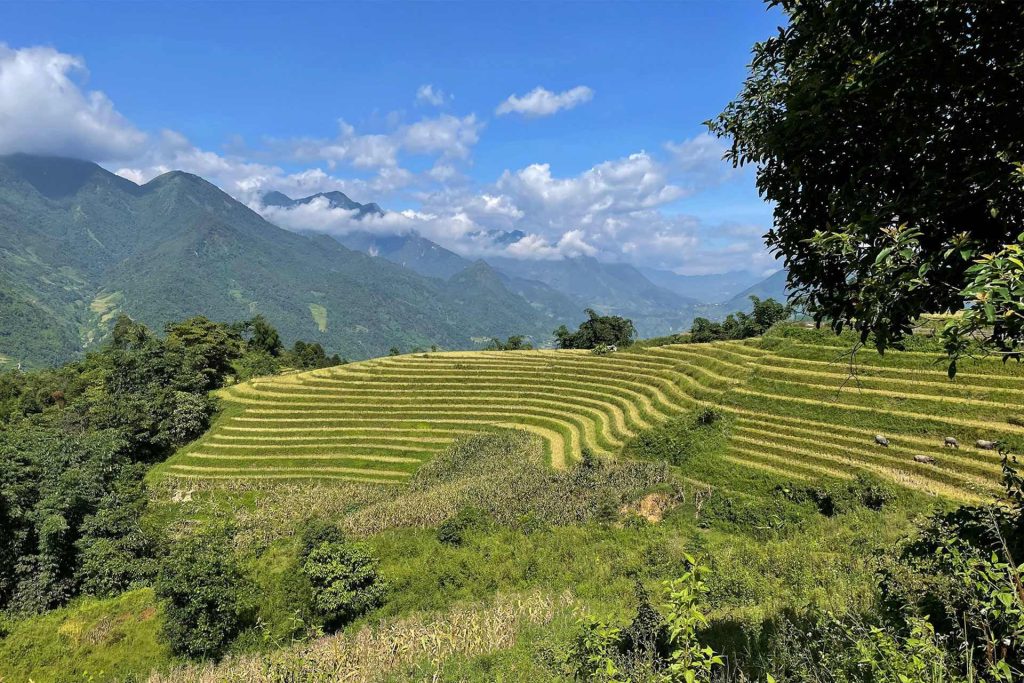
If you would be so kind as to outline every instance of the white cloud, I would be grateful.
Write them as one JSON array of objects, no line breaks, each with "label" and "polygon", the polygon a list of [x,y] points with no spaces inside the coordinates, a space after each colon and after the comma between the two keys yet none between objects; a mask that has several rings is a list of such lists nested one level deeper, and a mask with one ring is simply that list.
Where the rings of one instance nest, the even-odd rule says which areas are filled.
[{"label": "white cloud", "polygon": [[447,158],[467,158],[472,148],[479,140],[479,135],[484,125],[472,114],[460,118],[447,114],[443,114],[433,119],[425,119],[399,128],[395,135],[402,148],[412,153],[425,154],[438,153]]},{"label": "white cloud", "polygon": [[[364,131],[342,120],[332,137],[265,141],[259,150],[248,149],[240,139],[231,139],[224,153],[201,149],[176,130],[141,131],[123,116],[104,93],[86,89],[84,60],[44,46],[14,50],[0,43],[0,154],[18,151],[76,156],[100,161],[123,176],[141,184],[171,169],[199,174],[284,227],[342,234],[355,229],[387,234],[415,231],[470,257],[500,253],[519,258],[555,259],[582,255],[655,266],[686,272],[720,272],[741,267],[769,270],[774,264],[760,241],[767,226],[732,222],[710,225],[680,213],[681,201],[702,189],[733,177],[729,165],[720,159],[724,145],[706,133],[680,142],[668,142],[655,155],[643,151],[599,163],[575,175],[559,176],[549,163],[536,163],[503,172],[493,183],[474,183],[465,174],[485,125],[477,116],[437,112],[411,120],[396,111],[374,119],[379,128]],[[318,201],[290,210],[262,207],[260,197],[272,189],[297,197],[339,189],[358,201],[416,208],[357,219],[354,214]],[[558,94],[539,88],[521,97],[511,96],[498,111],[539,117],[575,106],[592,98],[590,89],[583,86]],[[449,102],[452,98],[431,85],[422,87],[417,98],[423,105]],[[526,236],[512,245],[497,237],[503,232],[519,231]]]},{"label": "white cloud", "polygon": [[417,89],[416,96],[416,103],[421,105],[440,106],[454,98],[444,91],[435,87],[431,84],[424,84]]},{"label": "white cloud", "polygon": [[505,171],[497,183],[497,188],[511,197],[517,206],[557,228],[570,227],[564,223],[593,224],[608,216],[661,206],[682,197],[685,191],[669,182],[666,169],[645,152],[639,152],[622,159],[602,162],[575,177],[558,178],[553,175],[549,164],[533,164],[515,172]]},{"label": "white cloud", "polygon": [[670,154],[670,162],[674,171],[686,177],[691,185],[705,187],[725,180],[735,173],[735,169],[723,157],[727,147],[720,139],[707,133],[703,133],[678,143],[668,141],[664,146]]},{"label": "white cloud", "polygon": [[539,117],[552,115],[559,111],[571,109],[592,99],[594,94],[591,88],[582,85],[559,93],[555,93],[539,86],[523,96],[511,95],[496,108],[496,114],[501,115],[516,113],[531,117]]},{"label": "white cloud", "polygon": [[0,42],[0,153],[25,152],[71,156],[95,160],[111,160],[129,157],[139,152],[147,142],[147,136],[129,123],[116,109],[108,97],[100,91],[84,91],[80,85],[88,75],[83,59],[46,47],[32,47],[15,50]]},{"label": "white cloud", "polygon": [[303,138],[292,140],[267,140],[269,151],[273,154],[288,157],[297,162],[326,162],[331,169],[339,165],[347,165],[359,170],[398,167],[401,155],[437,156],[442,159],[468,159],[479,138],[484,125],[473,113],[460,118],[446,113],[404,124],[390,121],[392,129],[382,133],[359,133],[354,126],[344,121],[340,121],[338,135],[333,138]]},{"label": "white cloud", "polygon": [[507,247],[504,254],[517,258],[535,260],[535,259],[554,260],[579,256],[594,256],[598,254],[598,249],[587,242],[585,233],[578,229],[565,232],[556,242],[550,243],[540,236],[535,234],[529,234]]}]

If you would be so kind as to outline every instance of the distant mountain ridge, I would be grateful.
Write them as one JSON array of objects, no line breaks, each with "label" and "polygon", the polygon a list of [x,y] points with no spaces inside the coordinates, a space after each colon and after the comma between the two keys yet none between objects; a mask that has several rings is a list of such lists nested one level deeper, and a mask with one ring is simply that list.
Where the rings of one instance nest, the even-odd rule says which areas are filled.
[{"label": "distant mountain ridge", "polygon": [[[261,312],[278,327],[287,343],[299,338],[322,342],[329,351],[355,358],[384,354],[391,345],[406,350],[418,347],[473,348],[475,339],[523,333],[544,340],[562,320],[537,307],[506,287],[501,275],[474,274],[453,282],[424,276],[390,262],[351,250],[326,235],[306,236],[277,227],[202,178],[175,170],[140,186],[86,161],[18,154],[0,157],[0,363],[54,364],[69,359],[103,339],[117,315],[123,312],[153,327],[197,314],[224,321],[241,320]],[[341,202],[342,194],[325,193],[328,201]]]},{"label": "distant mountain ridge", "polygon": [[648,268],[641,268],[640,272],[654,284],[683,296],[697,300],[703,303],[723,303],[744,289],[754,285],[763,279],[763,275],[747,270],[737,270],[719,274],[693,275],[681,275],[671,271]]},{"label": "distant mountain ridge", "polygon": [[[694,308],[700,301],[654,284],[639,269],[627,264],[602,262],[592,257],[581,256],[554,260],[528,260],[488,255],[483,260],[502,275],[506,287],[526,299],[535,309],[570,323],[580,317],[584,308],[592,307],[605,313],[611,313],[633,318],[642,336],[654,336],[679,331],[687,326],[694,316]],[[423,275],[447,280],[474,266],[474,262],[413,231],[400,234],[381,234],[356,229],[352,232],[332,234],[333,238],[348,248],[393,262]],[[271,192],[264,196],[264,205],[291,208],[314,201],[318,197],[328,197],[332,206],[359,211],[366,207],[381,210],[377,204],[360,205],[341,193],[326,193],[295,199],[278,192]],[[493,230],[474,234],[492,245],[508,246],[526,237],[525,232]]]},{"label": "distant mountain ridge", "polygon": [[787,272],[783,269],[774,273],[768,277],[752,285],[725,302],[723,307],[729,311],[741,310],[749,311],[752,307],[749,297],[753,295],[761,299],[773,298],[780,302],[785,303],[788,297],[787,280]]},{"label": "distant mountain ridge", "polygon": [[293,199],[278,191],[272,191],[263,195],[262,199],[263,205],[284,208],[290,208],[311,203],[320,198],[327,200],[330,208],[338,208],[348,211],[355,211],[357,220],[369,215],[384,216],[384,210],[375,203],[359,204],[340,191],[335,191],[320,193],[297,199]]}]

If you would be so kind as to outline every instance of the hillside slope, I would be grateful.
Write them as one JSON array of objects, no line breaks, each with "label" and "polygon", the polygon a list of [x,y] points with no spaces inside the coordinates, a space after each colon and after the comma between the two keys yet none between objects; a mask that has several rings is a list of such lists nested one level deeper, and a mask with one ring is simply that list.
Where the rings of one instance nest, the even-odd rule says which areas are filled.
[{"label": "hillside slope", "polygon": [[0,158],[0,361],[40,365],[65,361],[103,338],[119,312],[153,326],[199,314],[218,320],[237,321],[261,312],[278,327],[287,343],[299,338],[321,342],[330,351],[358,359],[385,353],[390,346],[472,348],[474,338],[524,334],[546,339],[561,320],[536,307],[492,278],[465,278],[451,284],[348,249],[327,236],[305,236],[276,227],[202,178],[181,172],[169,172],[140,187],[91,163],[61,158],[15,155]]},{"label": "hillside slope", "polygon": [[[1023,441],[1020,407],[1024,394],[1024,374],[995,362],[978,362],[950,383],[930,352],[895,352],[882,357],[861,352],[852,378],[844,340],[792,325],[759,340],[652,347],[599,356],[582,351],[461,352],[379,358],[346,366],[251,381],[222,392],[228,409],[208,435],[170,460],[162,470],[171,476],[222,479],[255,478],[263,479],[332,478],[389,483],[403,482],[423,462],[466,433],[510,428],[523,429],[542,437],[554,467],[564,467],[587,449],[614,458],[632,436],[684,413],[712,404],[729,422],[729,444],[722,457],[732,464],[793,480],[848,479],[868,473],[909,488],[963,500],[981,499],[998,488],[999,460],[997,453],[972,447],[975,439]],[[943,448],[944,436],[956,436],[963,449]],[[889,437],[888,449],[874,444],[875,433]],[[935,464],[916,463],[914,455],[931,455]]]}]

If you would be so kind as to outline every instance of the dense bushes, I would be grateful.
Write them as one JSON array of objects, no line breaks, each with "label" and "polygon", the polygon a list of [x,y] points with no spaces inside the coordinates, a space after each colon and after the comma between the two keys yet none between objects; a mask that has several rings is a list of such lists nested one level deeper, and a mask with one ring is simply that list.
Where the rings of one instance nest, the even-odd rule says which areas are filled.
[{"label": "dense bushes", "polygon": [[[17,370],[0,374],[0,612],[34,613],[65,604],[79,594],[110,596],[154,581],[161,541],[145,520],[148,496],[143,480],[147,467],[203,433],[217,405],[208,392],[224,385],[240,363],[255,367],[268,357],[276,364],[292,354],[303,364],[331,363],[319,345],[297,343],[293,352],[283,351],[274,329],[261,318],[242,325],[219,324],[200,317],[168,325],[163,338],[122,315],[115,324],[105,347],[61,368],[24,373]],[[237,572],[223,548],[215,552],[190,541],[180,547],[175,542],[160,574],[161,595],[169,599],[168,634],[176,651],[190,656],[215,654],[239,627],[237,610],[229,604]],[[210,594],[195,590],[194,581],[208,581]]]},{"label": "dense bushes", "polygon": [[298,569],[309,588],[305,592],[308,605],[303,606],[316,621],[316,628],[333,630],[378,607],[383,603],[387,586],[378,573],[378,561],[364,545],[347,541],[343,532],[337,525],[312,519],[304,524],[299,534]]},{"label": "dense bushes", "polygon": [[602,316],[592,309],[585,309],[589,319],[580,324],[576,332],[571,332],[564,324],[554,331],[555,340],[558,348],[567,349],[593,349],[599,346],[605,346],[626,347],[632,344],[636,336],[636,330],[631,320],[617,316]]},{"label": "dense bushes", "polygon": [[638,605],[636,615],[630,624],[622,628],[594,619],[584,620],[566,658],[567,672],[577,680],[606,682],[647,681],[697,683],[711,681],[714,673],[724,664],[724,660],[699,639],[699,631],[708,625],[701,602],[708,591],[704,579],[708,570],[687,557],[687,565],[682,575],[664,584],[664,616],[652,606],[647,593],[641,584],[637,585]]},{"label": "dense bushes", "polygon": [[876,510],[880,510],[896,498],[892,487],[873,477],[861,474],[850,482],[815,485],[780,484],[776,488],[776,492],[787,500],[798,503],[811,502],[824,515],[829,517],[839,514],[850,512],[860,507]]},{"label": "dense bushes", "polygon": [[460,545],[463,541],[465,534],[471,531],[485,529],[490,525],[490,515],[486,511],[473,507],[464,507],[454,516],[445,521],[438,526],[437,535],[438,540],[449,545]]},{"label": "dense bushes", "polygon": [[175,654],[196,658],[218,657],[251,618],[251,590],[234,559],[226,533],[219,531],[205,533],[179,540],[162,562],[155,586],[157,596],[165,601],[165,618],[163,633]]},{"label": "dense bushes", "polygon": [[103,349],[63,368],[35,373],[9,372],[0,377],[0,403],[6,424],[0,430],[0,514],[3,518],[0,552],[0,610],[37,611],[60,605],[81,592],[108,596],[152,578],[155,540],[140,524],[147,498],[142,479],[147,463],[161,459],[172,449],[204,432],[215,406],[207,393],[222,384],[233,360],[242,352],[240,339],[230,328],[199,317],[168,326],[165,338],[154,336],[148,329],[123,316],[115,323],[110,341]]},{"label": "dense bushes", "polygon": [[82,589],[102,594],[122,590],[152,575],[148,559],[152,551],[152,542],[139,527],[141,511],[146,503],[141,480],[142,470],[131,463],[124,439],[112,429],[77,435],[29,425],[0,431],[0,559],[0,607],[31,613],[63,604]]},{"label": "dense bushes", "polygon": [[690,342],[703,343],[720,340],[741,339],[763,335],[772,326],[789,318],[792,314],[792,309],[788,306],[780,303],[771,298],[762,301],[757,296],[750,296],[754,308],[750,314],[740,312],[730,313],[721,324],[702,317],[694,318],[690,333]]},{"label": "dense bushes", "polygon": [[712,409],[705,409],[676,418],[641,432],[626,443],[624,450],[625,455],[638,459],[665,462],[674,465],[683,465],[694,456],[720,448],[725,442],[724,423],[720,414]]},{"label": "dense bushes", "polygon": [[325,541],[311,549],[302,564],[302,571],[312,586],[312,612],[322,620],[325,627],[332,629],[342,626],[383,603],[386,588],[377,571],[377,561],[366,547],[360,544],[341,541]]}]

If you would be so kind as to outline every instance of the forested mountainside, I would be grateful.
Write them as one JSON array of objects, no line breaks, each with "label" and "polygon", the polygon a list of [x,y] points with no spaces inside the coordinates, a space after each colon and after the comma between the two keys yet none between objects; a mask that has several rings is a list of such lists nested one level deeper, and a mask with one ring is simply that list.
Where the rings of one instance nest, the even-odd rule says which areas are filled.
[{"label": "forested mountainside", "polygon": [[157,329],[171,320],[199,314],[222,320],[242,320],[260,312],[275,323],[287,343],[300,337],[321,342],[329,352],[357,358],[385,353],[392,345],[407,350],[420,346],[472,348],[474,338],[520,334],[547,336],[561,320],[506,288],[501,277],[473,271],[450,281],[428,278],[390,262],[350,250],[329,237],[302,235],[276,227],[202,178],[182,172],[170,172],[140,186],[86,161],[18,154],[0,158],[0,355],[6,364],[48,365],[69,359],[106,336],[113,319],[122,312]]}]

